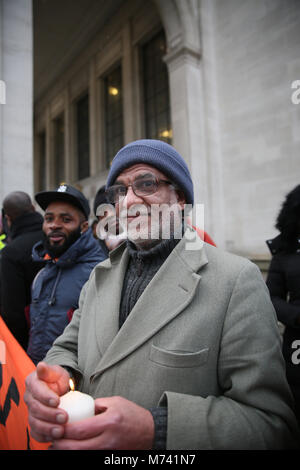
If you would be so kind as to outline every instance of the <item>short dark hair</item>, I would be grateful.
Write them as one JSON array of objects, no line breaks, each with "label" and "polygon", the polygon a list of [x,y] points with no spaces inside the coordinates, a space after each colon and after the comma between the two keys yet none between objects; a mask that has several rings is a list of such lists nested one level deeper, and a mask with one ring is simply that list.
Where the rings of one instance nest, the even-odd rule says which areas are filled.
[{"label": "short dark hair", "polygon": [[15,191],[8,194],[5,198],[3,202],[3,207],[4,213],[10,217],[13,220],[20,216],[33,211],[34,210],[32,202],[30,197],[27,193],[20,191]]}]

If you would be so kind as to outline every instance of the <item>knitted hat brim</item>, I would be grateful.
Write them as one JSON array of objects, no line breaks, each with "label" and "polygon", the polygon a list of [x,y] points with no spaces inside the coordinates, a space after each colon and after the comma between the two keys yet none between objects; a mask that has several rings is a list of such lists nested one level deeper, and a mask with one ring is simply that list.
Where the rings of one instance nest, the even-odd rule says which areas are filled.
[{"label": "knitted hat brim", "polygon": [[193,204],[194,200],[193,191],[193,185],[189,171],[183,159],[175,150],[172,153],[168,151],[169,146],[166,144],[163,150],[145,141],[142,143],[136,142],[128,145],[119,151],[112,162],[112,166],[107,179],[106,187],[111,186],[122,171],[138,163],[143,163],[154,167],[160,171],[174,183],[185,195],[187,205],[188,204]]}]

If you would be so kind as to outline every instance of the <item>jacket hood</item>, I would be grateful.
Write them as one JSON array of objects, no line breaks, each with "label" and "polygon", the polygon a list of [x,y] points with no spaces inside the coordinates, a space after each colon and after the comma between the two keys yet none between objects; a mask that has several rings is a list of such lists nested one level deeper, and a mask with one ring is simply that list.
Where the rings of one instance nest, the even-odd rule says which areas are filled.
[{"label": "jacket hood", "polygon": [[[105,257],[97,240],[93,236],[92,231],[90,228],[80,236],[61,256],[56,262],[57,266],[62,267],[67,267],[77,263],[83,262],[87,262],[100,261],[99,258],[104,259]],[[44,256],[46,255],[46,251],[42,240],[34,245],[33,249],[32,254],[33,261],[41,262],[45,263]],[[50,259],[49,262],[53,262]]]},{"label": "jacket hood", "polygon": [[42,230],[43,218],[41,214],[37,212],[30,212],[16,218],[13,222],[11,226],[10,233],[11,238],[13,239],[22,234]]}]

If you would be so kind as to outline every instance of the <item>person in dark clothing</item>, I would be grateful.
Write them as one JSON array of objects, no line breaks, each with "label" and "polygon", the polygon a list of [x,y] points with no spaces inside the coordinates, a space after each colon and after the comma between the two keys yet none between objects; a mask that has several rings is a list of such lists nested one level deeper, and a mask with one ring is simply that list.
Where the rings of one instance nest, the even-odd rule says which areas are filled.
[{"label": "person in dark clothing", "polygon": [[299,424],[300,422],[300,321],[300,185],[297,185],[287,196],[279,213],[276,223],[276,228],[281,232],[275,239],[267,240],[267,244],[272,254],[272,258],[267,278],[267,285],[269,289],[272,301],[276,311],[278,319],[285,327],[283,335],[283,343],[282,347],[283,353],[286,363],[286,370],[287,378],[295,399],[296,413]]},{"label": "person in dark clothing", "polygon": [[35,198],[41,207],[45,211],[43,229],[44,235],[43,240],[33,246],[33,260],[44,267],[35,278],[32,287],[32,301],[30,307],[30,333],[27,353],[35,364],[42,360],[52,345],[53,341],[61,334],[71,319],[74,311],[78,306],[79,295],[84,284],[88,279],[93,267],[107,257],[93,236],[92,232],[88,225],[88,218],[90,210],[88,201],[82,193],[75,188],[63,184],[55,191],[38,193]]},{"label": "person in dark clothing", "polygon": [[1,317],[2,305],[2,296],[1,292],[2,286],[1,279],[1,267],[2,251],[5,246],[6,246],[7,242],[7,236],[3,222],[5,220],[3,208],[2,209],[0,215],[0,315]]},{"label": "person in dark clothing", "polygon": [[14,336],[25,350],[27,346],[29,328],[25,313],[26,306],[29,306],[31,299],[31,285],[33,280],[41,266],[32,261],[31,253],[33,245],[43,237],[42,227],[43,217],[34,208],[29,195],[24,192],[16,191],[7,195],[3,203],[5,218],[9,231],[11,241],[5,247],[2,251],[1,268],[1,315]]},{"label": "person in dark clothing", "polygon": [[2,208],[2,211],[0,215],[0,253],[1,255],[1,250],[5,247],[7,242],[6,240],[7,236],[4,229],[2,221],[2,216],[4,219],[4,212]]}]

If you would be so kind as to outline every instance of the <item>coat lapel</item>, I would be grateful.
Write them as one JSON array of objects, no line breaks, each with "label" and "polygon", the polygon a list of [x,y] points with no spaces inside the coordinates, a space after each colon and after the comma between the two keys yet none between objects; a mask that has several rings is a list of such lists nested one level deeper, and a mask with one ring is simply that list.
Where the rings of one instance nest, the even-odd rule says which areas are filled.
[{"label": "coat lapel", "polygon": [[[97,331],[101,331],[100,350],[104,353],[94,375],[102,372],[130,354],[177,316],[192,300],[201,277],[197,272],[208,262],[203,247],[203,243],[200,239],[193,243],[193,250],[185,249],[187,240],[183,238],[178,244],[151,281],[134,307],[122,328],[118,332],[119,309],[123,280],[128,261],[127,249],[124,253],[116,274],[106,295],[104,305],[109,305],[109,299],[113,299],[111,307],[99,317],[99,323]],[[118,281],[118,288],[114,289]]]},{"label": "coat lapel", "polygon": [[125,250],[126,244],[124,244],[119,247],[111,254],[110,258],[101,263],[101,267],[97,268],[95,273],[97,286],[101,283],[103,287],[98,297],[97,305],[99,305],[99,310],[96,315],[96,327],[98,347],[102,356],[117,335],[119,328],[119,310],[123,281],[128,262],[129,256],[127,250]]}]

